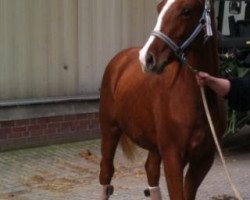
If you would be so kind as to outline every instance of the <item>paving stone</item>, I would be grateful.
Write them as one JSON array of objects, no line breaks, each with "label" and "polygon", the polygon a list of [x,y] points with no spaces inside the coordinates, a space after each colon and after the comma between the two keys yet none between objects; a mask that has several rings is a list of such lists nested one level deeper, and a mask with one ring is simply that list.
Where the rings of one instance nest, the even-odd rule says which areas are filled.
[{"label": "paving stone", "polygon": [[[0,200],[94,200],[98,200],[100,187],[98,181],[100,154],[100,140],[87,141],[75,143],[58,145],[0,153]],[[139,155],[134,162],[127,161],[123,156],[121,150],[118,149],[115,161],[116,172],[113,181],[115,188],[114,194],[111,199],[118,200],[147,200],[143,195],[143,190],[147,187],[146,176],[144,170],[144,163],[146,159],[146,152],[142,150],[137,151]],[[250,199],[250,149],[241,150],[234,148],[226,151],[226,158],[229,170],[237,186],[245,199]],[[216,158],[214,165],[199,189],[197,197],[198,200],[211,200],[213,196],[225,195],[232,196],[233,194],[228,183],[220,161]],[[161,184],[164,199],[168,199],[165,181],[163,172],[162,171]]]}]

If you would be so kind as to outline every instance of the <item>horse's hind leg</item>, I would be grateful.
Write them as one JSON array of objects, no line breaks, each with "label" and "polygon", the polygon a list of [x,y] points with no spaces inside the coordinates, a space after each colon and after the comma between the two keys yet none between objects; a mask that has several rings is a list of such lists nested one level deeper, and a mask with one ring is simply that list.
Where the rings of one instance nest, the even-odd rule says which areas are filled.
[{"label": "horse's hind leg", "polygon": [[147,176],[149,186],[148,190],[145,190],[145,194],[146,196],[150,196],[151,200],[162,200],[161,194],[159,186],[160,172],[161,158],[158,152],[149,152],[148,155],[147,162],[146,160],[145,168]]},{"label": "horse's hind leg", "polygon": [[121,133],[118,127],[112,126],[114,127],[102,127],[102,132],[101,149],[102,157],[100,167],[100,172],[99,179],[101,186],[102,184],[101,196],[101,200],[108,200],[110,195],[112,195],[113,191],[113,187],[110,185],[112,177],[114,173],[114,167],[113,162],[115,154],[116,149],[121,135]]},{"label": "horse's hind leg", "polygon": [[214,153],[211,151],[208,155],[199,157],[200,158],[193,157],[190,162],[189,165],[188,170],[186,174],[184,185],[184,188],[185,200],[194,200],[197,192],[198,188],[206,175],[211,167],[213,163],[214,159]]}]

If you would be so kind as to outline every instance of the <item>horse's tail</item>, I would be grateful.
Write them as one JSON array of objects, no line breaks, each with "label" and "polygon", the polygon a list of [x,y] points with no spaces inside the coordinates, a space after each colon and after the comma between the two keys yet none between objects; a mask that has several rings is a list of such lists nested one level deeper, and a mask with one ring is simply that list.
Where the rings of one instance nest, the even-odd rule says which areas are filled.
[{"label": "horse's tail", "polygon": [[122,149],[124,155],[130,160],[134,160],[136,152],[136,148],[137,149],[135,144],[126,136],[128,135],[122,134],[120,140],[120,145]]}]

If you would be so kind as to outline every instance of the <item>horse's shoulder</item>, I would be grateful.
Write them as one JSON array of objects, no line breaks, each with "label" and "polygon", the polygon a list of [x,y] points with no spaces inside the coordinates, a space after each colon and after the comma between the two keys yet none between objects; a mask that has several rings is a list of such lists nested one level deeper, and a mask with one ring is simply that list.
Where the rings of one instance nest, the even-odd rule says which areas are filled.
[{"label": "horse's shoulder", "polygon": [[139,48],[133,47],[135,48],[131,48],[125,49],[116,54],[116,56],[114,56],[108,64],[104,73],[102,84],[102,87],[109,87],[113,93],[116,87],[116,86],[121,78],[129,68],[132,69],[133,69],[133,63],[139,63]]},{"label": "horse's shoulder", "polygon": [[128,64],[128,62],[132,61],[137,59],[138,61],[139,55],[139,51],[140,49],[136,47],[131,48],[125,49],[116,54],[116,56],[112,58],[107,67],[108,68],[118,68],[125,64]]},{"label": "horse's shoulder", "polygon": [[138,62],[139,58],[139,48],[131,48],[120,51],[115,57],[114,56],[108,64],[105,71],[104,75],[104,79],[105,77],[109,79],[111,79],[110,78],[118,80],[124,72],[126,70],[130,67],[131,63],[133,63]]}]

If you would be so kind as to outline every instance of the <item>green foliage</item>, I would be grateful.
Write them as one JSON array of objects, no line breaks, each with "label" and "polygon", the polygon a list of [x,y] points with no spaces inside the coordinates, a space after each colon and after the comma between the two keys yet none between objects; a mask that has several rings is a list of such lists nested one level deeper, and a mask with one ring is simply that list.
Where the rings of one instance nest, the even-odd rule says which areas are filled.
[{"label": "green foliage", "polygon": [[[250,71],[248,68],[245,68],[243,63],[232,54],[221,54],[220,57],[220,73],[222,77],[227,78],[241,78],[246,76]],[[250,113],[246,112],[240,112],[233,110],[231,110],[227,105],[227,124],[228,124],[227,128],[226,135],[230,134],[234,134],[247,123],[249,122],[250,118]]]},{"label": "green foliage", "polygon": [[233,55],[226,53],[228,54],[221,54],[220,57],[220,73],[222,77],[229,78],[237,78],[244,77],[249,71],[249,69],[244,67],[244,66],[243,62],[238,59]]}]

